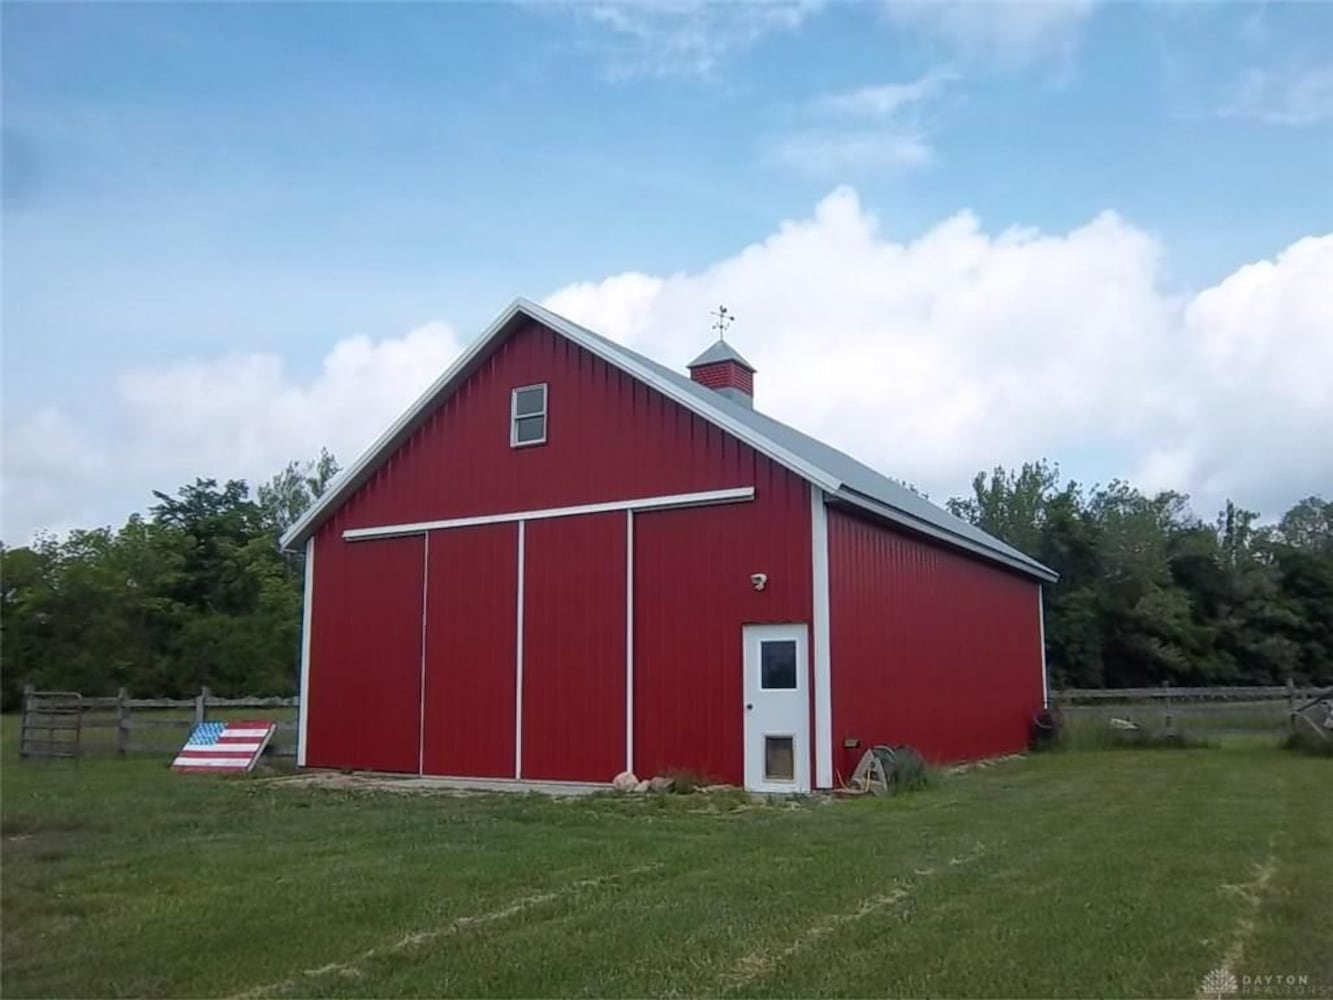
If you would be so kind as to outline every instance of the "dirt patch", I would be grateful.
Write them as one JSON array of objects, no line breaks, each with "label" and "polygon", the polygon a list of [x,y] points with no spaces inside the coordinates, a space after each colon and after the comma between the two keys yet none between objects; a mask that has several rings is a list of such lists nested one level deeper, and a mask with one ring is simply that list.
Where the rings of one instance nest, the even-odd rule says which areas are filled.
[{"label": "dirt patch", "polygon": [[603,784],[496,779],[492,780],[408,775],[393,775],[368,772],[349,772],[316,770],[262,779],[260,783],[277,787],[300,788],[361,792],[391,792],[407,794],[462,795],[505,793],[536,793],[554,797],[575,797],[605,791],[611,786]]},{"label": "dirt patch", "polygon": [[389,791],[407,791],[412,790],[402,784],[406,779],[399,776],[325,771],[314,771],[261,779],[260,783],[283,787],[325,789],[330,790]]},{"label": "dirt patch", "polygon": [[1255,928],[1255,918],[1261,903],[1261,897],[1278,869],[1275,855],[1270,854],[1260,865],[1256,866],[1254,877],[1247,882],[1240,884],[1223,884],[1219,889],[1224,894],[1238,896],[1242,901],[1242,910],[1233,929],[1230,943],[1219,964],[1203,981],[1197,997],[1210,997],[1234,991],[1227,987],[1235,981],[1235,972],[1243,960],[1246,945]]}]

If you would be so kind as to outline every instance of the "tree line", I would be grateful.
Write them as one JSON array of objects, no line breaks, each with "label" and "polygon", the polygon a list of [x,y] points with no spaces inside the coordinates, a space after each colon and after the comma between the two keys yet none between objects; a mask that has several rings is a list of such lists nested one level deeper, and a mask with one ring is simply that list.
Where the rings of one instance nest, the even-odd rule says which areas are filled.
[{"label": "tree line", "polygon": [[292,695],[298,682],[304,556],[279,551],[278,538],[321,495],[339,466],[326,450],[315,460],[291,463],[253,493],[245,481],[200,479],[170,495],[157,491],[146,516],[133,514],[120,529],[73,530],[63,539],[42,535],[29,546],[0,547],[0,691],[5,711],[17,707],[24,684],[92,695],[113,693],[122,686],[137,696],[180,697],[196,693],[203,684],[222,696]]},{"label": "tree line", "polygon": [[1259,514],[1228,501],[1214,522],[1205,522],[1190,511],[1187,495],[1167,490],[1148,496],[1122,480],[1088,489],[1073,481],[1060,485],[1058,468],[1044,461],[976,475],[971,496],[948,501],[949,510],[1059,572],[1059,581],[1044,588],[1045,627],[1051,683],[1056,687],[1136,687],[1168,683],[1181,686],[1282,684],[1289,678],[1304,684],[1333,684],[1333,502],[1315,495],[1297,502],[1274,523],[1261,524]]},{"label": "tree line", "polygon": [[[947,501],[948,509],[1056,570],[1061,579],[1044,589],[1048,667],[1055,687],[1235,684],[1333,683],[1333,503],[1316,496],[1298,502],[1275,523],[1260,525],[1258,513],[1229,504],[1213,523],[1191,514],[1186,495],[1169,491],[1148,496],[1121,481],[1090,488],[1071,482],[1060,485],[1058,469],[1043,461],[976,475],[971,496]],[[339,466],[325,451],[315,461],[293,462],[253,492],[245,481],[200,479],[169,494],[156,491],[146,515],[132,514],[122,527],[72,531],[63,539],[43,535],[27,546],[0,547],[0,687],[6,711],[17,705],[24,685],[105,695],[123,686],[138,696],[187,696],[205,684],[222,696],[293,694],[298,683],[303,575],[302,555],[280,551],[276,540],[323,492]]]}]

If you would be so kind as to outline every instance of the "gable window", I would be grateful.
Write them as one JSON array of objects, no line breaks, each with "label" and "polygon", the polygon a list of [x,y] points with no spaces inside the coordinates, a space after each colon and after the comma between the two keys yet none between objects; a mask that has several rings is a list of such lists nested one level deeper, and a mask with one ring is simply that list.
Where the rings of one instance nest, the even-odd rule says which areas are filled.
[{"label": "gable window", "polygon": [[513,389],[511,397],[511,448],[545,443],[547,434],[547,385],[543,383]]}]

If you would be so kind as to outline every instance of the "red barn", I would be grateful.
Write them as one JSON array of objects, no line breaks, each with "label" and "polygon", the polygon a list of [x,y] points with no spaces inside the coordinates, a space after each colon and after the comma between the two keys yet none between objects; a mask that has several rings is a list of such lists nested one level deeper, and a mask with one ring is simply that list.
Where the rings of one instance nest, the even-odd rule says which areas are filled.
[{"label": "red barn", "polygon": [[305,546],[305,617],[299,755],[301,765],[447,776],[606,782],[623,769],[649,776],[679,767],[765,792],[830,788],[873,743],[913,744],[937,762],[977,758],[1021,749],[1046,692],[1040,586],[1051,571],[864,465],[753,408],[753,368],[721,340],[679,374],[523,299],[508,308],[286,535],[284,546]]}]

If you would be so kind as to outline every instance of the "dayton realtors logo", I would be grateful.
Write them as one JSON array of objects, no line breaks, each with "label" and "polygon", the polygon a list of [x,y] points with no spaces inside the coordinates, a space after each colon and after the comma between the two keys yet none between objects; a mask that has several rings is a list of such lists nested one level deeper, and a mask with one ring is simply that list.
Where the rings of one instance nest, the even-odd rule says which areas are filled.
[{"label": "dayton realtors logo", "polygon": [[1198,992],[1199,997],[1209,1000],[1222,1000],[1233,997],[1314,997],[1330,995],[1311,982],[1307,975],[1281,973],[1236,975],[1226,968],[1218,968],[1209,972],[1200,985]]},{"label": "dayton realtors logo", "polygon": [[1239,983],[1235,975],[1225,968],[1218,968],[1209,972],[1200,985],[1199,992],[1200,996],[1214,1000],[1219,1000],[1223,997],[1236,995],[1239,990]]}]

